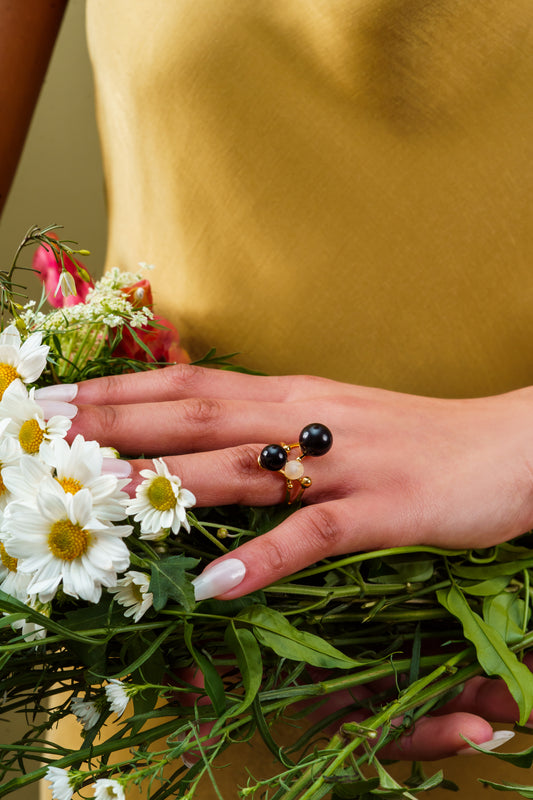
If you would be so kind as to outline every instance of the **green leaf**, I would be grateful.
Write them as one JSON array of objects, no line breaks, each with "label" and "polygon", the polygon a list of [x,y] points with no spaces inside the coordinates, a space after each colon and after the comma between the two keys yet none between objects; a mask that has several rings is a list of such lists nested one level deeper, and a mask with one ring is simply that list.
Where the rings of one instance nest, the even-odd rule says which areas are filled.
[{"label": "green leaf", "polygon": [[414,558],[397,557],[393,558],[384,559],[384,563],[391,567],[397,574],[404,583],[424,582],[432,577],[434,570],[434,560],[426,557]]},{"label": "green leaf", "polygon": [[524,569],[533,567],[533,558],[529,558],[518,561],[505,562],[501,563],[481,564],[477,566],[455,565],[451,565],[452,572],[456,576],[478,581],[481,579],[485,580],[495,578],[501,576],[511,576],[523,571]]},{"label": "green leaf", "polygon": [[178,555],[152,562],[151,567],[152,574],[149,588],[153,595],[153,606],[156,611],[160,611],[167,603],[169,599],[175,600],[188,612],[192,611],[195,605],[194,590],[185,571],[192,569],[199,563],[198,559]]},{"label": "green leaf", "polygon": [[198,651],[194,646],[192,640],[193,628],[192,624],[185,622],[184,629],[184,641],[195,662],[202,672],[204,679],[204,687],[213,705],[216,714],[220,717],[226,712],[226,703],[224,685],[222,679],[215,666],[210,662],[208,658]]},{"label": "green leaf", "polygon": [[444,775],[442,770],[440,770],[431,776],[427,778],[422,782],[415,787],[410,787],[410,790],[416,794],[417,793],[427,791],[441,785],[444,779]]},{"label": "green leaf", "polygon": [[298,661],[303,661],[317,667],[348,669],[363,664],[346,656],[340,651],[316,635],[301,631],[290,624],[284,615],[270,608],[259,605],[254,605],[241,612],[236,619],[240,622],[244,622],[253,625],[254,633],[260,643],[272,649],[278,656]]},{"label": "green leaf", "polygon": [[[373,759],[373,763],[376,767],[380,782],[380,786],[378,790],[376,790],[376,794],[380,794],[387,793],[391,791],[393,792],[395,797],[402,797],[407,798],[410,800],[415,800],[414,796],[406,789],[403,788],[384,768],[377,759]],[[384,790],[383,792],[379,790]]]},{"label": "green leaf", "polygon": [[478,660],[487,675],[498,675],[504,680],[518,705],[520,714],[520,724],[525,724],[533,707],[533,675],[528,669],[507,646],[501,635],[470,608],[462,593],[456,585],[452,584],[448,591],[443,590],[437,591],[437,597],[440,603],[454,616],[458,618],[462,625],[465,637],[475,646]]},{"label": "green leaf", "polygon": [[261,686],[263,670],[260,649],[252,632],[244,628],[236,628],[233,620],[225,631],[225,642],[235,654],[243,680],[245,693],[243,701],[235,711],[234,715],[241,714],[251,705]]},{"label": "green leaf", "polygon": [[370,792],[379,786],[379,779],[374,777],[367,779],[354,778],[353,770],[346,770],[346,778],[342,773],[338,773],[330,778],[326,779],[328,783],[335,782],[333,791],[334,791],[332,800],[356,800],[365,794]]},{"label": "green leaf", "polygon": [[503,791],[507,792],[512,791],[516,792],[521,796],[530,800],[533,800],[533,786],[524,786],[512,783],[497,783],[483,779],[479,779],[482,784],[498,791]]},{"label": "green leaf", "polygon": [[497,595],[502,592],[503,592],[509,583],[510,577],[503,575],[497,577],[471,584],[467,584],[461,583],[461,588],[464,593],[475,596],[486,596]]},{"label": "green leaf", "polygon": [[494,597],[486,598],[483,605],[483,617],[486,623],[499,632],[506,643],[513,644],[521,640],[524,634],[522,627],[524,616],[524,602],[517,593],[504,592]]},{"label": "green leaf", "polygon": [[484,750],[482,745],[477,745],[464,736],[465,741],[474,749],[484,754],[513,765],[520,768],[530,769],[533,764],[533,746],[520,752],[512,753],[506,753]]}]

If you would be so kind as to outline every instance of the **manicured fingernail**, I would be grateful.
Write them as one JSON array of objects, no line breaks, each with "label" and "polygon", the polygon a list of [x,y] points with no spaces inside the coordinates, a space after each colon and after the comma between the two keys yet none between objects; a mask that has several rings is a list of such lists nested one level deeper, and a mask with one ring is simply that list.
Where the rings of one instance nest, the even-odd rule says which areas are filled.
[{"label": "manicured fingernail", "polygon": [[47,420],[54,416],[59,415],[72,419],[75,417],[78,412],[78,407],[70,403],[53,400],[43,400],[39,399],[38,403],[42,410],[45,418]]},{"label": "manicured fingernail", "polygon": [[208,568],[199,576],[192,581],[194,588],[196,602],[214,597],[224,593],[234,588],[240,584],[244,578],[246,573],[246,568],[243,562],[234,558],[229,558],[213,566]]},{"label": "manicured fingernail", "polygon": [[130,477],[132,470],[132,466],[128,461],[116,458],[108,457],[104,457],[102,465],[102,473],[112,475],[118,478],[125,478]]},{"label": "manicured fingernail", "polygon": [[[514,737],[515,733],[511,731],[502,730],[494,732],[493,737],[489,740],[478,745],[478,746],[484,750],[491,751],[496,749]],[[479,751],[469,746],[459,750],[457,754],[462,755],[479,754]]]},{"label": "manicured fingernail", "polygon": [[50,386],[44,387],[36,390],[34,396],[37,401],[48,400],[62,401],[68,403],[74,400],[78,392],[78,384],[56,384]]}]

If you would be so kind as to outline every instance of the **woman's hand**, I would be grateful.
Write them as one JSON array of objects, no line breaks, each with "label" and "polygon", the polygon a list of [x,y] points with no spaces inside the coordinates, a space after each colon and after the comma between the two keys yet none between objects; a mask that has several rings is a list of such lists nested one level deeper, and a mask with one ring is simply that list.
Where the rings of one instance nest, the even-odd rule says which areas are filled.
[{"label": "woman's hand", "polygon": [[[286,484],[282,475],[260,469],[256,458],[266,443],[295,442],[306,423],[319,422],[331,428],[334,444],[326,456],[304,459],[305,471],[313,483],[304,493],[304,505],[275,529],[245,544],[212,563],[197,580],[197,597],[220,596],[228,599],[256,590],[323,558],[361,550],[410,545],[431,545],[449,548],[483,548],[523,533],[533,525],[533,390],[525,389],[494,397],[463,400],[433,399],[349,385],[312,377],[262,377],[181,365],[148,372],[92,380],[79,384],[75,401],[79,408],[69,436],[80,433],[129,455],[164,456],[168,466],[196,496],[198,506],[229,504],[267,505],[285,502]],[[131,492],[140,480],[138,471],[151,465],[144,460],[133,460]]]}]

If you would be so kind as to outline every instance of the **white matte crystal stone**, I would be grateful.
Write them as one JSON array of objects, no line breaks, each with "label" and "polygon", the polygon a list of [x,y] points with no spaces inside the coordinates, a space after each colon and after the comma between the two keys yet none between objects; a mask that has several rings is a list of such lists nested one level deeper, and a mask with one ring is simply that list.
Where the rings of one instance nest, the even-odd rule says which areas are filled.
[{"label": "white matte crystal stone", "polygon": [[303,476],[304,472],[304,466],[299,460],[293,460],[286,463],[283,473],[288,480],[299,480]]}]

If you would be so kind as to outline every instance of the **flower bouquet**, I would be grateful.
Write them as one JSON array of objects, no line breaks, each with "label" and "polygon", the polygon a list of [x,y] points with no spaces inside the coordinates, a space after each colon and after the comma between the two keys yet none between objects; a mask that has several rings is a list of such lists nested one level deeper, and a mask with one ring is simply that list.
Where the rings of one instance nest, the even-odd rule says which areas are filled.
[{"label": "flower bouquet", "polygon": [[[521,659],[533,642],[530,626],[533,541],[531,534],[485,551],[447,551],[429,547],[406,547],[331,558],[240,600],[195,602],[192,580],[211,560],[271,528],[296,507],[194,509],[194,497],[158,458],[131,499],[118,453],[79,436],[68,445],[69,404],[48,399],[46,387],[53,383],[69,384],[85,378],[159,367],[187,359],[176,330],[153,314],[149,283],[143,274],[112,272],[94,284],[76,257],[85,253],[58,239],[53,227],[29,230],[9,271],[0,273],[0,305],[6,317],[0,335],[0,696],[4,714],[24,713],[28,728],[22,739],[0,745],[0,797],[45,777],[55,800],[69,800],[91,786],[96,799],[121,800],[137,787],[147,799],[193,798],[202,782],[210,784],[212,796],[222,798],[216,779],[223,764],[231,761],[233,744],[260,737],[276,760],[267,779],[250,774],[231,796],[273,800],[318,800],[322,798],[412,798],[438,786],[457,790],[440,771],[427,777],[419,764],[403,765],[403,777],[393,776],[382,755],[383,748],[455,696],[466,680],[479,674],[503,678],[517,703],[522,727],[533,709],[533,677]],[[45,284],[43,303],[19,303],[22,287],[13,280],[23,250],[38,245],[33,264]],[[75,717],[84,736],[79,748],[53,738],[56,724]],[[533,746],[520,753],[486,753],[527,769],[533,762]],[[487,786],[533,798],[533,787],[483,779]],[[231,369],[228,359],[210,352],[203,363]],[[54,310],[42,311],[46,296]],[[328,704],[341,691],[344,701]]]}]

